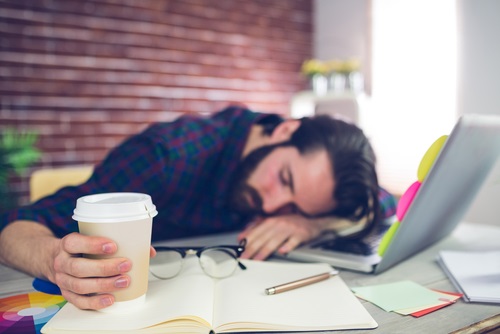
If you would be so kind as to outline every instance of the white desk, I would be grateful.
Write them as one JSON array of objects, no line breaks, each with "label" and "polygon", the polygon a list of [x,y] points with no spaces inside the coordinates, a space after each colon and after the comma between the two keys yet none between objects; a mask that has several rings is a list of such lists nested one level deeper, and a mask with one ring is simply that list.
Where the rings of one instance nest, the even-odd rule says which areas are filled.
[{"label": "white desk", "polygon": [[[402,263],[379,275],[362,274],[349,271],[341,271],[341,276],[349,286],[359,286],[386,283],[409,279],[426,287],[450,291],[456,291],[450,282],[434,260],[439,249],[491,250],[500,248],[500,227],[476,224],[461,223],[451,236]],[[339,331],[333,332],[350,334],[365,333],[392,333],[431,333],[435,334],[446,333],[462,334],[469,333],[489,333],[500,332],[500,305],[466,303],[461,299],[456,303],[420,318],[414,318],[384,311],[371,303],[363,301],[363,304],[380,326],[373,330],[361,330]],[[33,291],[31,286],[32,278],[4,266],[0,266],[0,298]],[[189,245],[204,245],[232,242],[227,235],[197,238],[192,240],[196,242]]]}]

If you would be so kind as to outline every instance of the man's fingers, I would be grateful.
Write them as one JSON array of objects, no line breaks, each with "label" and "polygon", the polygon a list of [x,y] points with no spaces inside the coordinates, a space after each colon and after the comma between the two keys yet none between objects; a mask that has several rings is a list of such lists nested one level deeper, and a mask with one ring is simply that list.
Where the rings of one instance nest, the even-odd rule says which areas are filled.
[{"label": "man's fingers", "polygon": [[302,239],[295,237],[291,236],[293,237],[288,238],[279,248],[277,252],[280,254],[286,254],[288,253],[299,246],[302,242]]},{"label": "man's fingers", "polygon": [[243,258],[252,258],[256,260],[263,260],[270,256],[284,241],[288,236],[287,234],[281,233],[279,228],[276,224],[268,223],[264,223],[259,226],[254,228],[247,238],[248,242],[245,251],[242,255]]},{"label": "man's fingers", "polygon": [[86,236],[78,233],[72,233],[62,238],[62,246],[65,251],[71,254],[80,254],[80,253],[97,255],[108,254],[112,254],[116,252],[117,248],[116,244],[111,240],[107,238],[101,237]]},{"label": "man's fingers", "polygon": [[248,259],[252,258],[267,240],[266,234],[261,235],[260,231],[261,227],[258,228],[254,226],[250,229],[252,230],[245,229],[245,238],[247,241],[245,248],[245,250],[241,256],[244,259]]},{"label": "man's fingers", "polygon": [[69,302],[73,304],[77,307],[81,309],[86,309],[97,310],[102,309],[111,305],[114,303],[114,296],[110,294],[95,295],[91,296],[80,295],[67,290],[62,290],[62,294],[65,299]]},{"label": "man's fingers", "polygon": [[[61,241],[59,252],[54,259],[53,265],[54,277],[55,282],[61,289],[62,294],[69,302],[82,309],[100,309],[114,304],[114,297],[109,293],[111,292],[129,287],[131,282],[129,276],[125,274],[130,271],[132,265],[131,261],[125,258],[116,258],[112,257],[118,248],[113,241],[107,238],[86,236],[78,233],[73,233],[64,237]],[[153,257],[156,251],[151,247],[150,253]]]},{"label": "man's fingers", "polygon": [[275,252],[287,253],[295,248],[304,241],[309,240],[315,235],[314,225],[307,219],[298,215],[287,215],[283,216],[266,218],[257,225],[253,224],[243,232],[248,242],[245,251],[242,255],[243,258],[252,258],[258,260],[264,260]]},{"label": "man's fingers", "polygon": [[245,259],[249,259],[254,258],[254,256],[258,253],[265,243],[263,239],[257,239],[253,241],[248,241],[248,242],[245,248],[245,251],[242,253],[241,258]]},{"label": "man's fingers", "polygon": [[255,220],[247,225],[243,231],[239,233],[239,234],[237,237],[238,241],[241,241],[243,239],[248,239],[248,236],[253,233],[254,229],[260,225],[262,220]]},{"label": "man's fingers", "polygon": [[265,260],[280,248],[291,237],[290,230],[282,230],[278,225],[273,225],[274,229],[270,230],[266,233],[267,237],[253,256],[254,260]]},{"label": "man's fingers", "polygon": [[56,272],[63,272],[75,277],[85,278],[86,277],[105,277],[114,276],[128,272],[132,266],[132,262],[124,258],[119,258],[99,259],[99,260],[80,257],[57,257],[54,262],[54,268]]},{"label": "man's fingers", "polygon": [[81,295],[92,294],[107,293],[129,287],[131,281],[129,275],[120,275],[112,277],[98,278],[78,278],[63,274],[58,274],[56,278],[57,284],[61,289],[61,291],[66,290]]}]

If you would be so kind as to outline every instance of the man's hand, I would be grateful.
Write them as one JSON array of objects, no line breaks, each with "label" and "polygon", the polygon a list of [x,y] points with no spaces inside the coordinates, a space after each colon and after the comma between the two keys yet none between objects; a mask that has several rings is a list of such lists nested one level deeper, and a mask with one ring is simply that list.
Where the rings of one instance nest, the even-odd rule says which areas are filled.
[{"label": "man's hand", "polygon": [[[110,292],[126,288],[130,285],[130,278],[126,273],[132,268],[132,263],[127,258],[112,258],[118,247],[113,241],[106,238],[85,236],[78,233],[72,233],[60,240],[60,247],[54,259],[53,272],[53,280],[59,287],[66,300],[78,307],[84,309],[101,309],[114,304],[114,297]],[[106,256],[106,259],[91,259],[92,255]],[[156,252],[152,246],[150,252],[151,257],[156,256]],[[82,257],[83,253],[87,257]]]},{"label": "man's hand", "polygon": [[[47,227],[32,221],[16,221],[5,227],[0,234],[0,263],[24,272],[35,277],[46,279],[58,285],[64,297],[76,306],[83,309],[101,309],[114,303],[113,291],[126,288],[130,285],[130,278],[126,273],[130,270],[132,265],[129,259],[113,257],[117,249],[116,243],[106,238],[85,236],[77,233],[70,234],[61,239],[57,238]],[[91,255],[103,255],[110,258],[102,259],[90,259]],[[151,247],[150,255],[154,258],[156,251]],[[90,256],[83,257],[82,253]]]},{"label": "man's hand", "polygon": [[[114,242],[106,238],[85,236],[77,233],[72,233],[61,239],[54,258],[53,269],[51,280],[58,285],[65,299],[76,306],[83,309],[100,309],[114,304],[114,297],[109,293],[120,289],[127,288],[130,284],[130,277],[126,274],[131,268],[132,264],[128,259],[111,257],[118,249]],[[100,259],[93,259],[81,256],[81,254],[107,256],[111,258]]]},{"label": "man's hand", "polygon": [[264,260],[276,251],[281,254],[285,254],[292,250],[302,243],[310,240],[320,235],[325,226],[325,219],[322,218],[316,219],[307,218],[297,214],[289,214],[272,217],[263,218],[248,225],[243,232],[239,233],[238,240],[245,238],[247,239],[246,251],[242,254],[242,258],[252,258],[256,260]]}]

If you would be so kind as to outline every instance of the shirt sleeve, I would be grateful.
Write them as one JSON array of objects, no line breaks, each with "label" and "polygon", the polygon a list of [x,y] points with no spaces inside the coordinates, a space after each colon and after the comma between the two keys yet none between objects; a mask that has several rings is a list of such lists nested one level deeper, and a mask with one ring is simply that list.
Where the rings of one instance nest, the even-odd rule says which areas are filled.
[{"label": "shirt sleeve", "polygon": [[379,196],[380,210],[382,214],[382,219],[387,219],[393,217],[396,213],[396,207],[397,205],[395,197],[390,193],[386,190],[382,188],[379,188]]},{"label": "shirt sleeve", "polygon": [[94,172],[88,181],[78,186],[64,187],[53,194],[43,198],[32,204],[12,210],[0,216],[0,231],[8,224],[17,220],[28,220],[40,223],[50,228],[56,236],[61,237],[69,233],[78,231],[77,222],[72,219],[73,212],[78,198],[87,195],[105,192],[113,192],[126,191],[147,193],[154,198],[161,190],[160,181],[156,178],[161,177],[162,173],[157,171],[164,168],[166,157],[160,146],[143,133],[130,138],[111,151],[102,163],[96,166]]}]

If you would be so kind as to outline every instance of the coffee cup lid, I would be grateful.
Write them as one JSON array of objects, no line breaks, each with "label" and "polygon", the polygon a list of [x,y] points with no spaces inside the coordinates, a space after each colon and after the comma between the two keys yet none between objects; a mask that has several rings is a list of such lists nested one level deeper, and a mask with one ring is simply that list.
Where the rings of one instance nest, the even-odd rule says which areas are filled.
[{"label": "coffee cup lid", "polygon": [[74,211],[73,219],[80,222],[97,223],[111,223],[136,220],[150,218],[152,218],[158,214],[150,196],[146,194],[126,192],[118,192],[116,193],[104,193],[91,195],[80,197],[77,201]]}]

